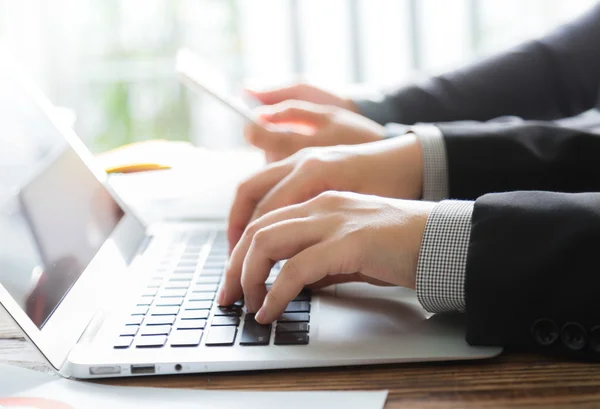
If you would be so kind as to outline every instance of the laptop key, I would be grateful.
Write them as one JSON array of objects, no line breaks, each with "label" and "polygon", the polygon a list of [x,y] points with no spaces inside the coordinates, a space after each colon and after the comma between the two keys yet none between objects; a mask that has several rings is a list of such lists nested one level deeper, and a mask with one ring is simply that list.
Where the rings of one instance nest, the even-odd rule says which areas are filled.
[{"label": "laptop key", "polygon": [[219,261],[217,262],[205,262],[203,265],[204,268],[209,269],[215,269],[224,270],[226,263],[225,261]]},{"label": "laptop key", "polygon": [[249,318],[246,318],[242,332],[240,341],[240,345],[249,346],[268,345],[270,340],[271,329],[271,325],[262,325],[258,323],[254,320],[254,316]]},{"label": "laptop key", "polygon": [[197,262],[199,258],[199,252],[195,251],[185,251],[181,256],[179,260],[179,262],[187,261],[192,262]]},{"label": "laptop key", "polygon": [[238,316],[238,317],[242,315],[242,310],[241,306],[231,305],[233,306],[219,306],[215,307],[213,311],[215,316]]},{"label": "laptop key", "polygon": [[185,310],[210,310],[212,306],[212,301],[188,301],[184,306]]},{"label": "laptop key", "polygon": [[305,322],[283,322],[277,324],[276,329],[276,333],[308,333],[310,328],[309,324]]},{"label": "laptop key", "polygon": [[174,323],[176,316],[174,315],[159,315],[157,316],[150,316],[146,318],[145,323],[147,325],[171,325]]},{"label": "laptop key", "polygon": [[188,301],[213,301],[216,295],[216,292],[205,292],[203,293],[190,293],[188,296]]},{"label": "laptop key", "polygon": [[200,273],[199,275],[202,276],[222,276],[224,269],[220,268],[203,268]]},{"label": "laptop key", "polygon": [[151,305],[153,301],[154,298],[152,297],[142,297],[138,300],[137,305],[139,307],[147,307]]},{"label": "laptop key", "polygon": [[154,306],[150,311],[150,312],[152,316],[165,315],[177,315],[179,311],[180,307],[178,306]]},{"label": "laptop key", "polygon": [[205,260],[203,265],[206,266],[215,266],[218,268],[222,267],[221,266],[225,267],[226,261],[226,257],[225,257],[221,255],[209,255],[209,257]]},{"label": "laptop key", "polygon": [[237,333],[237,328],[233,326],[225,326],[223,327],[211,327],[205,345],[208,346],[231,346],[234,344]]},{"label": "laptop key", "polygon": [[199,244],[193,243],[188,243],[185,248],[184,252],[186,253],[193,254],[198,254],[202,251],[204,247],[204,243],[197,243]]},{"label": "laptop key", "polygon": [[206,325],[207,320],[203,319],[186,319],[182,320],[178,320],[174,325],[179,330],[200,329],[204,329]]},{"label": "laptop key", "polygon": [[190,286],[191,282],[189,281],[183,281],[179,282],[167,283],[163,288],[166,290],[179,290],[183,289],[187,290]]},{"label": "laptop key", "polygon": [[219,284],[221,277],[219,276],[199,276],[196,282],[198,284]]},{"label": "laptop key", "polygon": [[147,289],[143,290],[141,295],[145,297],[146,296],[154,296],[157,294],[158,290],[157,288],[145,288]]},{"label": "laptop key", "polygon": [[131,315],[142,315],[142,316],[147,314],[149,308],[146,306],[138,306],[134,308]]},{"label": "laptop key", "polygon": [[195,267],[177,267],[173,272],[174,275],[187,275],[191,274],[193,275],[195,273],[196,269]]},{"label": "laptop key", "polygon": [[161,285],[163,280],[162,279],[160,280],[153,280],[147,284],[146,288],[160,288]]},{"label": "laptop key", "polygon": [[128,317],[125,323],[127,325],[140,325],[144,319],[144,316],[140,315],[133,315],[129,317]]},{"label": "laptop key", "polygon": [[158,301],[156,302],[156,306],[158,307],[179,306],[184,303],[184,297],[159,297]]},{"label": "laptop key", "polygon": [[190,319],[207,319],[209,315],[209,311],[207,310],[188,310],[184,311],[179,314],[179,318],[183,320]]},{"label": "laptop key", "polygon": [[160,297],[185,297],[186,293],[187,293],[187,289],[171,289],[169,290],[165,289],[160,291]]},{"label": "laptop key", "polygon": [[200,284],[193,287],[192,288],[192,292],[196,293],[199,292],[214,292],[218,291],[218,285],[216,284]]},{"label": "laptop key", "polygon": [[309,335],[306,333],[276,333],[274,343],[276,345],[307,345],[309,342]]},{"label": "laptop key", "polygon": [[312,295],[312,291],[309,289],[304,289],[299,293],[293,301],[311,301]]},{"label": "laptop key", "polygon": [[165,345],[167,339],[167,335],[151,335],[149,336],[142,336],[137,338],[135,343],[136,348],[159,348]]},{"label": "laptop key", "polygon": [[286,308],[285,312],[287,313],[310,312],[310,303],[305,301],[291,301]]},{"label": "laptop key", "polygon": [[309,314],[307,313],[284,313],[279,317],[278,322],[309,322]]},{"label": "laptop key", "polygon": [[115,349],[122,349],[129,348],[134,338],[133,336],[121,336],[116,339],[114,346]]},{"label": "laptop key", "polygon": [[211,326],[238,326],[240,322],[240,318],[236,316],[232,317],[230,316],[214,316],[211,322]]},{"label": "laptop key", "polygon": [[191,347],[199,345],[203,334],[203,330],[178,330],[173,333],[169,338],[169,342],[172,347]]},{"label": "laptop key", "polygon": [[184,282],[188,282],[192,280],[194,275],[189,273],[179,273],[181,274],[174,275],[167,280],[171,283],[183,281]]},{"label": "laptop key", "polygon": [[168,335],[171,331],[171,326],[169,325],[148,325],[150,326],[145,326],[141,328],[140,334],[143,336],[156,335]]},{"label": "laptop key", "polygon": [[137,333],[139,329],[139,326],[135,325],[125,325],[122,329],[120,335],[123,336],[135,336]]}]

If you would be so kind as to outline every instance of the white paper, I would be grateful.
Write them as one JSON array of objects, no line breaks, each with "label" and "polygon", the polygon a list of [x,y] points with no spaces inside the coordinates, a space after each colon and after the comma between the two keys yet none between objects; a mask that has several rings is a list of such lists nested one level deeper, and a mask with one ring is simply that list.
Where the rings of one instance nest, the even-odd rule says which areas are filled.
[{"label": "white paper", "polygon": [[[51,375],[6,365],[0,365],[0,408],[4,408],[59,409],[139,409],[189,409],[193,408],[222,409],[268,409],[272,408],[309,409],[383,409],[387,396],[387,391],[367,392],[265,392],[219,391],[163,388],[148,388],[109,386],[77,381],[67,380]],[[38,403],[40,398],[55,401],[53,405],[47,402],[42,405]]]},{"label": "white paper", "polygon": [[111,175],[110,184],[123,199],[140,215],[148,222],[166,219],[226,219],[238,184],[264,166],[264,155],[258,151],[215,152],[200,148],[190,148],[186,155],[181,155],[173,169],[122,175]]}]

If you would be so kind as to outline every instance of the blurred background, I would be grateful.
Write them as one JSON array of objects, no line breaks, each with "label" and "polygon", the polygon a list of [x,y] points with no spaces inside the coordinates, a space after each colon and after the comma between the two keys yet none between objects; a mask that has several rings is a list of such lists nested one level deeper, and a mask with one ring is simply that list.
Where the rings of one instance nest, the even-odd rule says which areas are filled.
[{"label": "blurred background", "polygon": [[224,0],[0,0],[0,43],[7,45],[28,74],[50,97],[55,104],[73,109],[77,117],[76,132],[96,152],[131,142],[155,138],[190,141],[214,149],[242,148],[241,120],[209,98],[193,95],[178,83],[174,74],[174,56],[179,47],[186,46],[226,73],[230,92],[238,94],[243,84],[259,87],[275,86],[303,80],[343,93],[362,86],[383,87],[415,80],[422,76],[441,72],[539,35],[585,11],[596,0]]}]

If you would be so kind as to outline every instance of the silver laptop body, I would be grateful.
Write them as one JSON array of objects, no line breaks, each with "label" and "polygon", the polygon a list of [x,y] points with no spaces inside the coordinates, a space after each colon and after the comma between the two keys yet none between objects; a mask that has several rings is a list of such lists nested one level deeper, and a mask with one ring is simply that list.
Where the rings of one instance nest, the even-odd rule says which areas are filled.
[{"label": "silver laptop body", "polygon": [[[226,259],[225,220],[144,225],[109,188],[106,175],[74,132],[56,121],[52,105],[41,95],[17,78],[6,66],[0,70],[0,157],[0,303],[52,367],[66,377],[89,378],[370,364],[488,358],[500,354],[501,348],[471,347],[465,341],[462,315],[430,315],[421,308],[413,291],[400,288],[379,288],[363,284],[337,285],[315,293],[303,292],[280,321],[267,330],[253,326],[240,305],[220,310],[213,301]],[[277,275],[277,265],[268,283]],[[206,192],[206,200],[211,200],[211,192]]]}]

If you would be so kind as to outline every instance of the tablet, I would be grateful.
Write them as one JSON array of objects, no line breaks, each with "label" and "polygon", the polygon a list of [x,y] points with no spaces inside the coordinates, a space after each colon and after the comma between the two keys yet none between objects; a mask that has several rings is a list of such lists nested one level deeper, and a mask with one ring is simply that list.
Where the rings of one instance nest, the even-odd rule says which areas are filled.
[{"label": "tablet", "polygon": [[[176,65],[177,74],[181,82],[195,92],[208,94],[219,101],[246,120],[254,123],[260,125],[258,118],[246,104],[239,98],[228,95],[224,90],[227,84],[223,74],[204,62],[198,55],[187,49],[180,49],[177,54]],[[261,103],[253,101],[253,105],[259,105]]]}]

